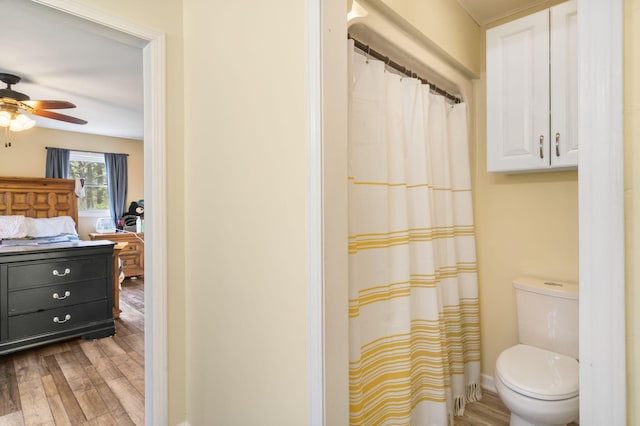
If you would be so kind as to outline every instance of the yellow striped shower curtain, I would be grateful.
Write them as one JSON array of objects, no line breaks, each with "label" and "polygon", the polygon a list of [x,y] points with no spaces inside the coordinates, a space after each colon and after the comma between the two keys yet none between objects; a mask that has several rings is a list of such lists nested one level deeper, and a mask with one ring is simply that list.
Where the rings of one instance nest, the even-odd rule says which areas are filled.
[{"label": "yellow striped shower curtain", "polygon": [[452,425],[453,415],[462,415],[466,403],[480,398],[480,345],[476,263],[465,104],[450,105],[443,97],[429,92],[429,87],[412,78],[403,78],[385,70],[384,63],[366,58],[354,50],[351,43],[349,119],[349,235],[350,419],[351,425]]}]

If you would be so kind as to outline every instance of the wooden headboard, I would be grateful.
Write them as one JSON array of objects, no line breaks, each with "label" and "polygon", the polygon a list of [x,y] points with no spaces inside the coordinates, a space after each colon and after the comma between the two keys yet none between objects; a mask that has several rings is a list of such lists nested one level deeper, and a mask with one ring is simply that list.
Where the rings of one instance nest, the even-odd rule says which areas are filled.
[{"label": "wooden headboard", "polygon": [[22,215],[35,218],[47,218],[61,216],[68,216],[72,217],[78,229],[78,221],[77,198],[75,194],[75,180],[71,179],[36,178],[8,177],[0,177],[0,215]]}]

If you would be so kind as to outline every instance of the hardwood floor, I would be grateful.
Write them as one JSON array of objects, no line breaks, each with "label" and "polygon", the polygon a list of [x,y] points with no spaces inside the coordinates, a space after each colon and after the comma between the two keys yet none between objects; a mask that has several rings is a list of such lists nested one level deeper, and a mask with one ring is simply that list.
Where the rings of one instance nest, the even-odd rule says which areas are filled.
[{"label": "hardwood floor", "polygon": [[[464,416],[454,418],[454,426],[509,426],[510,411],[504,405],[497,394],[483,389],[483,396],[481,401],[470,403],[466,405]],[[568,426],[578,426],[577,423],[572,422]]]},{"label": "hardwood floor", "polygon": [[508,410],[504,405],[497,394],[484,390],[481,401],[466,404],[464,416],[454,418],[454,426],[508,426],[510,414]]},{"label": "hardwood floor", "polygon": [[116,336],[95,340],[73,339],[11,354],[0,356],[0,425],[56,425],[144,425],[144,279],[125,279],[120,294],[120,318],[116,320]]}]

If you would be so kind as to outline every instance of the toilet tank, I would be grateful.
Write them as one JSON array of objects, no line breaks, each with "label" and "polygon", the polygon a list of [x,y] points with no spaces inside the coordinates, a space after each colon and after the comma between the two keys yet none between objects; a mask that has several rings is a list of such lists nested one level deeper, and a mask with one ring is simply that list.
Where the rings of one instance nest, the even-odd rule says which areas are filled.
[{"label": "toilet tank", "polygon": [[519,339],[521,343],[545,349],[570,356],[578,359],[578,326],[579,322],[578,305],[578,285],[574,283],[560,282],[531,277],[519,277],[512,282],[515,289],[518,320]]}]

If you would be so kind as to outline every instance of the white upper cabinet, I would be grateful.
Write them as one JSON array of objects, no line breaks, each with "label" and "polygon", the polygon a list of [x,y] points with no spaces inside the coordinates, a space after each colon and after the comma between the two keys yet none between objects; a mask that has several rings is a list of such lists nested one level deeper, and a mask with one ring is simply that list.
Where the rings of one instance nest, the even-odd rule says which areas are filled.
[{"label": "white upper cabinet", "polygon": [[487,51],[486,77],[487,85],[487,168],[489,172],[509,172],[538,171],[565,168],[575,168],[577,164],[577,101],[576,0],[572,0],[488,30],[486,39]]},{"label": "white upper cabinet", "polygon": [[578,167],[578,152],[577,117],[578,111],[577,52],[577,15],[576,0],[568,2],[560,4],[550,9],[551,40],[550,49],[551,119],[550,123],[551,151],[551,167]]}]

